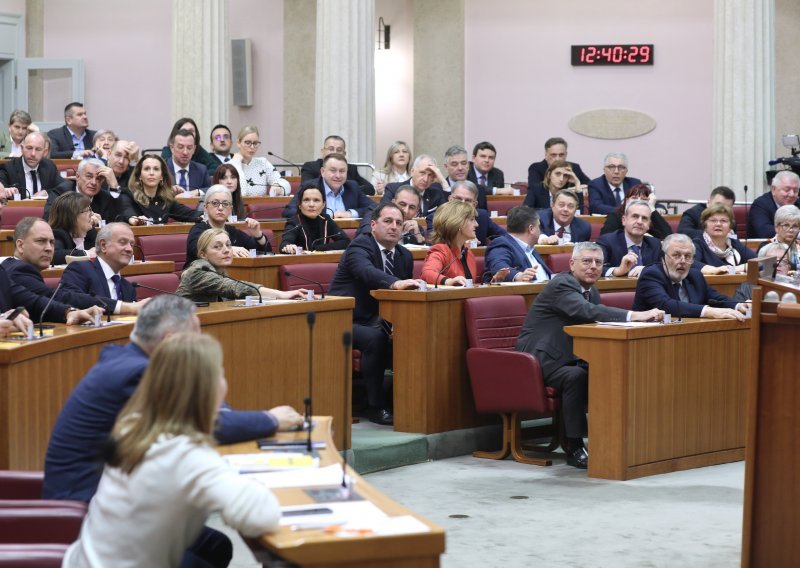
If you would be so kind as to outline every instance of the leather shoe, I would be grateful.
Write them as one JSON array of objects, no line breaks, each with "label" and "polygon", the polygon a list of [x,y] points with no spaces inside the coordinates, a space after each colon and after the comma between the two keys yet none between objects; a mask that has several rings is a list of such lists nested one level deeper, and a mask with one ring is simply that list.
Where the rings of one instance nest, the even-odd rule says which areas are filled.
[{"label": "leather shoe", "polygon": [[389,426],[393,425],[394,421],[392,412],[390,410],[383,408],[385,409],[371,409],[369,413],[369,418],[371,422],[375,423],[380,425]]},{"label": "leather shoe", "polygon": [[567,459],[567,464],[575,467],[581,469],[588,469],[588,453],[584,447],[580,447],[575,449],[568,452]]}]

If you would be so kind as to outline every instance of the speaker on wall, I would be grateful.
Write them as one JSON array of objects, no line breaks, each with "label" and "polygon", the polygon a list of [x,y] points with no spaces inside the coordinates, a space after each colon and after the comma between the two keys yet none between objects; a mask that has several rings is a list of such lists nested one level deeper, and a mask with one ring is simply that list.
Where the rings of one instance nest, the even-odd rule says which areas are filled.
[{"label": "speaker on wall", "polygon": [[233,99],[233,104],[237,106],[252,106],[252,62],[251,41],[248,37],[244,39],[231,39],[231,59]]}]

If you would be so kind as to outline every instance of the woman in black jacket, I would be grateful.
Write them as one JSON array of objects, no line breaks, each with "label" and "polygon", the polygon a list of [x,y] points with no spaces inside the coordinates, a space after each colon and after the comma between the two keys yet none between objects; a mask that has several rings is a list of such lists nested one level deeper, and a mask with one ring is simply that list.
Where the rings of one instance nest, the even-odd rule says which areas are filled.
[{"label": "woman in black jacket", "polygon": [[295,254],[299,248],[308,251],[344,250],[351,241],[338,225],[325,212],[326,205],[325,196],[322,190],[313,186],[307,186],[299,190],[297,195],[298,213],[287,221],[282,234],[280,251],[289,254]]},{"label": "woman in black jacket", "polygon": [[54,265],[64,264],[67,256],[95,256],[95,244],[96,232],[93,226],[94,222],[94,216],[91,207],[91,199],[78,192],[68,192],[59,196],[54,202],[49,214],[48,221],[53,231],[55,241],[53,261]]}]

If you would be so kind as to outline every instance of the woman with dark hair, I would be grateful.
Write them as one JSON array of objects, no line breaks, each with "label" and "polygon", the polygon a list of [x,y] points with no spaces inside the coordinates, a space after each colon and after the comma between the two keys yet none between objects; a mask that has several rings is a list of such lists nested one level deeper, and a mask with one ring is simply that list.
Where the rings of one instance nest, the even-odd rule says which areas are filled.
[{"label": "woman with dark hair", "polygon": [[84,256],[95,257],[95,247],[96,232],[93,226],[93,219],[90,199],[79,192],[68,192],[59,196],[54,202],[49,213],[48,221],[53,231],[55,242],[54,249],[53,264],[57,265],[66,263],[66,256]]},{"label": "woman with dark hair", "polygon": [[295,254],[298,249],[323,251],[334,250],[344,250],[351,241],[334,220],[325,213],[326,202],[324,194],[318,187],[308,186],[299,190],[297,194],[298,211],[296,215],[286,221],[282,235],[280,251],[287,254]]},{"label": "woman with dark hair", "polygon": [[[212,175],[220,163],[212,157],[210,153],[201,146],[199,130],[195,121],[188,117],[178,118],[173,127],[167,140],[172,140],[175,134],[180,130],[189,130],[194,133],[195,141],[195,149],[191,160],[206,166],[209,175]],[[168,145],[162,148],[161,156],[167,163],[172,157],[172,153]]]},{"label": "woman with dark hair", "polygon": [[611,233],[623,228],[621,219],[625,209],[628,200],[643,200],[649,203],[651,210],[651,217],[649,234],[660,240],[673,233],[671,226],[669,224],[655,208],[656,198],[654,190],[648,184],[638,184],[631,187],[619,206],[611,213],[607,214],[605,222],[600,232],[601,234]]},{"label": "woman with dark hair", "polygon": [[148,154],[138,162],[129,180],[129,191],[123,191],[120,196],[120,205],[121,215],[130,225],[141,225],[151,221],[156,224],[165,224],[170,217],[181,222],[193,222],[201,218],[201,212],[190,208],[180,203],[175,199],[172,177],[165,162],[160,156],[153,154]]},{"label": "woman with dark hair", "polygon": [[231,194],[233,206],[232,213],[239,219],[244,219],[246,216],[245,206],[240,189],[240,179],[238,171],[233,165],[225,163],[218,166],[212,178],[212,185],[220,184],[226,187]]},{"label": "woman with dark hair", "polygon": [[579,191],[581,187],[580,180],[572,170],[572,164],[563,160],[554,160],[547,169],[543,181],[528,188],[523,204],[534,209],[546,209],[551,207],[554,201],[556,193],[561,190],[567,188],[573,189],[579,200],[578,215],[583,209],[583,193]]}]

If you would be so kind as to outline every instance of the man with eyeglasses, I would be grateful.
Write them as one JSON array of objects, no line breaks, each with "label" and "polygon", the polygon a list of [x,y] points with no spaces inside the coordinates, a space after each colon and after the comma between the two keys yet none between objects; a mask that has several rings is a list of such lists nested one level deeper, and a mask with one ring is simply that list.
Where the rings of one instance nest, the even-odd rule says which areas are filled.
[{"label": "man with eyeglasses", "polygon": [[566,326],[598,322],[651,321],[662,321],[664,313],[661,309],[633,311],[600,305],[601,297],[594,284],[601,275],[603,264],[603,251],[596,243],[582,242],[575,245],[570,262],[570,271],[555,275],[536,298],[526,318],[516,345],[516,350],[529,353],[537,358],[541,366],[545,384],[561,390],[562,412],[567,440],[567,464],[582,469],[588,468],[588,455],[582,440],[588,433],[585,409],[588,399],[588,364],[574,355],[572,337],[562,330]]},{"label": "man with eyeglasses", "polygon": [[800,176],[789,170],[784,170],[774,176],[771,186],[771,191],[760,196],[753,201],[748,213],[747,226],[747,238],[771,238],[775,236],[774,216],[780,206],[793,205],[800,207],[800,200],[797,196],[800,192]]},{"label": "man with eyeglasses", "polygon": [[604,175],[592,180],[589,185],[590,214],[608,214],[614,211],[622,202],[630,188],[642,183],[638,178],[627,177],[628,167],[628,159],[624,153],[609,153],[604,159]]},{"label": "man with eyeglasses", "polygon": [[218,124],[212,128],[210,137],[211,149],[210,155],[212,159],[220,164],[229,162],[233,156],[231,152],[232,142],[232,134],[229,128],[223,124]]},{"label": "man with eyeglasses", "polygon": [[195,133],[191,130],[181,129],[174,133],[169,142],[169,148],[172,154],[172,158],[167,160],[168,168],[175,184],[173,188],[176,194],[188,196],[201,196],[212,183],[206,166],[191,160],[196,148]]},{"label": "man with eyeglasses", "polygon": [[678,317],[696,317],[718,319],[734,319],[743,320],[747,305],[743,303],[738,303],[709,286],[700,270],[692,267],[695,255],[695,245],[687,235],[676,233],[665,238],[662,244],[664,256],[661,262],[650,265],[643,270],[637,283],[633,309],[638,310],[657,308]]},{"label": "man with eyeglasses", "polygon": [[[401,244],[416,244],[420,245],[425,244],[425,236],[420,228],[418,217],[420,205],[420,195],[414,188],[409,185],[404,185],[396,191],[392,202],[402,211],[404,221],[402,231]],[[371,223],[374,211],[374,209],[365,215],[360,224],[358,234],[372,234]]]},{"label": "man with eyeglasses", "polygon": [[[306,162],[302,165],[300,173],[301,177],[301,182],[303,185],[320,177],[324,158],[330,154],[338,154],[346,157],[346,146],[345,141],[341,136],[335,135],[330,135],[325,138],[321,152],[321,158]],[[359,174],[357,166],[348,163],[347,170],[346,180],[356,183],[365,195],[375,195],[375,190],[373,185]]]}]

